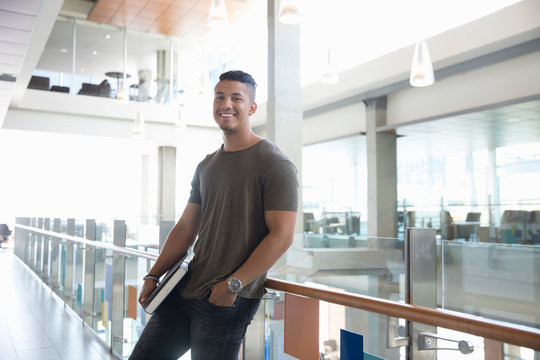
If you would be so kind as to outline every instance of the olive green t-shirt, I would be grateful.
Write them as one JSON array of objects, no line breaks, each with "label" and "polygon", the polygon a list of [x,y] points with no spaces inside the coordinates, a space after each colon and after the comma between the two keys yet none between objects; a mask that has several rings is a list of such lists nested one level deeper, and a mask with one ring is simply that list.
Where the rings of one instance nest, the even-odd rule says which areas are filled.
[{"label": "olive green t-shirt", "polygon": [[[209,155],[198,165],[192,181],[192,186],[189,202],[201,204],[201,222],[198,237],[194,247],[194,257],[190,263],[188,273],[180,287],[181,296],[188,298],[203,298],[209,294],[213,285],[226,279],[244,263],[253,251],[269,232],[263,213],[268,210],[279,210],[298,211],[298,176],[295,166],[274,144],[267,140],[262,140],[251,147],[240,151],[228,152],[221,149]],[[247,298],[260,298],[264,293],[265,273],[250,284],[244,284],[244,288],[238,295]]]}]

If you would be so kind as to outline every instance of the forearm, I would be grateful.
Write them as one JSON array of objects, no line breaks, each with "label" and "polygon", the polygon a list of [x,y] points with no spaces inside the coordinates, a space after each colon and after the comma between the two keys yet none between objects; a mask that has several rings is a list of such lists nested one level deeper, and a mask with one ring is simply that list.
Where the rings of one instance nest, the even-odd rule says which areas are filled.
[{"label": "forearm", "polygon": [[159,277],[171,268],[189,249],[195,241],[198,232],[200,221],[200,205],[190,203],[186,207],[180,219],[170,232],[158,258],[150,270],[149,273]]},{"label": "forearm", "polygon": [[150,270],[149,273],[160,277],[186,253],[196,238],[191,236],[175,226],[168,236],[158,258]]},{"label": "forearm", "polygon": [[274,235],[270,232],[263,240],[252,253],[248,259],[240,268],[235,271],[232,275],[240,280],[244,286],[250,283],[268,271],[288,249],[292,243],[293,238],[293,234],[287,235]]}]

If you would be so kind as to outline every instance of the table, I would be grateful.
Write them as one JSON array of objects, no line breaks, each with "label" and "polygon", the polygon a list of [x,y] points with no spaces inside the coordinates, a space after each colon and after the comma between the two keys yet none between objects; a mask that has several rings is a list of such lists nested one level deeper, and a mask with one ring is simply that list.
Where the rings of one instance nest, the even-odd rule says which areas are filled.
[{"label": "table", "polygon": [[[110,71],[112,72],[106,72],[105,75],[109,77],[117,79],[117,86],[116,91],[118,96],[118,94],[120,89],[119,86],[119,81],[124,78],[124,73],[122,72]],[[131,75],[127,73],[125,73],[125,78],[127,79],[131,77]]]}]

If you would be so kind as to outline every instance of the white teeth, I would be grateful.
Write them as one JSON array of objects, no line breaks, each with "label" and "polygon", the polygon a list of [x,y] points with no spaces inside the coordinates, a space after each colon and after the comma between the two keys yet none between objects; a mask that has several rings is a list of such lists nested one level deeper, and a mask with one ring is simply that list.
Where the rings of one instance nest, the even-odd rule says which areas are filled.
[{"label": "white teeth", "polygon": [[233,114],[220,114],[220,116],[225,117],[232,117],[235,115]]}]

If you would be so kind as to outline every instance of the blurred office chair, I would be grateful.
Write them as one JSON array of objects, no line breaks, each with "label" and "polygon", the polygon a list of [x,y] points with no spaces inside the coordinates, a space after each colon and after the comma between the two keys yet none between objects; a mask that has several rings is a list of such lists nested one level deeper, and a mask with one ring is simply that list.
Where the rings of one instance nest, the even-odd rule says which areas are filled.
[{"label": "blurred office chair", "polygon": [[481,213],[479,212],[469,212],[468,214],[467,212],[466,221],[469,222],[479,222],[481,217]]},{"label": "blurred office chair", "polygon": [[11,231],[7,225],[8,224],[0,224],[0,248],[2,243],[9,240],[9,238],[12,232]]},{"label": "blurred office chair", "polygon": [[304,212],[303,215],[304,228],[304,232],[312,232],[313,230],[314,214],[310,212],[308,213]]},{"label": "blurred office chair", "polygon": [[[456,226],[456,231],[455,238],[465,238],[468,242],[473,234],[476,237],[478,235],[478,231],[481,214],[480,212],[468,212],[466,218],[465,223],[461,223]],[[466,224],[470,222],[472,224]]]},{"label": "blurred office chair", "polygon": [[454,239],[454,228],[453,219],[449,211],[445,210],[441,210],[441,235],[443,239],[450,240]]}]

